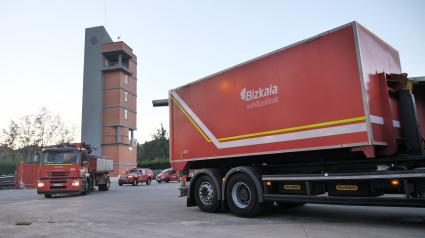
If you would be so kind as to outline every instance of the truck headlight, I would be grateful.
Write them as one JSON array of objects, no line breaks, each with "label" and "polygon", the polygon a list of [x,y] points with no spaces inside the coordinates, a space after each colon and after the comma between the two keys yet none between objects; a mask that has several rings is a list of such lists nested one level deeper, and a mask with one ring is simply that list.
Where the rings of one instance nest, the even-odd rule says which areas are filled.
[{"label": "truck headlight", "polygon": [[80,182],[78,180],[74,180],[72,183],[72,186],[76,186],[76,187],[80,186]]},{"label": "truck headlight", "polygon": [[38,182],[37,187],[39,187],[40,188],[45,186],[44,182]]}]

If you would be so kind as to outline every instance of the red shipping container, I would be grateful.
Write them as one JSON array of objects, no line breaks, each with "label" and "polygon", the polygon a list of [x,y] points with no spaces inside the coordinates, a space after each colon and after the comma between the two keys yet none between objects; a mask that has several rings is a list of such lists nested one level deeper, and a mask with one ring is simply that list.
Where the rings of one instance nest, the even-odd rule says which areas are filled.
[{"label": "red shipping container", "polygon": [[391,96],[391,89],[387,87],[386,74],[401,74],[401,69],[398,51],[393,48],[356,22],[353,22],[291,45],[186,85],[170,91],[170,144],[172,165],[176,169],[182,170],[188,161],[195,161],[269,154],[342,148],[351,148],[364,151],[367,157],[374,157],[379,154],[385,155],[394,154],[396,146],[396,136],[400,134],[400,119],[397,99]]}]

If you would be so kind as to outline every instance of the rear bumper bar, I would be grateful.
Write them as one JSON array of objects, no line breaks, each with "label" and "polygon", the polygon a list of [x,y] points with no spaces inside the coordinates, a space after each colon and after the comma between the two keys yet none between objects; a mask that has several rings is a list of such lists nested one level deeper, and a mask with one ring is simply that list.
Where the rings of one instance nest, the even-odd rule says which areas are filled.
[{"label": "rear bumper bar", "polygon": [[264,194],[264,201],[287,202],[292,202],[311,203],[322,204],[345,205],[370,206],[383,206],[406,207],[425,207],[425,198],[416,198],[390,197],[350,197],[316,196],[292,195]]}]

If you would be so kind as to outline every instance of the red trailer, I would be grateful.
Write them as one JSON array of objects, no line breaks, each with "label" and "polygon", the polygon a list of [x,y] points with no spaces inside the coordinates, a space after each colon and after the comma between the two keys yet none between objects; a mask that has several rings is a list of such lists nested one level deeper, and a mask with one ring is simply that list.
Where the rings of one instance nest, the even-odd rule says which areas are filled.
[{"label": "red trailer", "polygon": [[[398,51],[356,22],[348,24],[296,43],[173,90],[169,94],[170,118],[170,157],[173,168],[178,170],[184,175],[188,175],[190,170],[195,170],[188,191],[188,205],[197,205],[202,211],[213,212],[227,205],[236,215],[247,217],[256,215],[266,206],[278,203],[283,206],[308,203],[399,206],[425,206],[425,171],[419,167],[425,167],[424,145],[419,126],[425,128],[424,119],[417,119],[414,97],[409,90],[404,90],[408,75],[402,73]],[[384,194],[402,194],[397,197],[388,197]],[[421,96],[418,105],[423,105],[425,99]]]}]

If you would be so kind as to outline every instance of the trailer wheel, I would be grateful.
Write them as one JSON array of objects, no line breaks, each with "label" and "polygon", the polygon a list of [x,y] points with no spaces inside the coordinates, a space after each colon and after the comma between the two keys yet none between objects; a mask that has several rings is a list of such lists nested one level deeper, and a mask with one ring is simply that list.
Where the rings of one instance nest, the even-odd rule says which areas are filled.
[{"label": "trailer wheel", "polygon": [[236,215],[242,217],[253,217],[259,214],[263,211],[265,203],[259,203],[258,192],[254,182],[248,174],[242,173],[238,173],[230,178],[226,187],[226,198],[227,204],[230,210]]},{"label": "trailer wheel", "polygon": [[204,211],[205,212],[211,212],[209,213],[216,212],[219,208],[219,201],[217,189],[218,189],[215,185],[211,177],[206,175],[204,175],[199,178],[196,182],[194,192],[194,196],[196,203],[200,210]]},{"label": "trailer wheel", "polygon": [[110,178],[108,175],[105,188],[105,191],[108,191],[110,189],[111,181],[110,183]]},{"label": "trailer wheel", "polygon": [[106,182],[105,184],[98,185],[99,191],[108,191],[110,187],[110,179],[111,178],[107,177]]},{"label": "trailer wheel", "polygon": [[132,186],[136,186],[138,183],[137,179],[134,179],[132,185]]},{"label": "trailer wheel", "polygon": [[147,185],[150,185],[151,183],[151,179],[149,177],[148,180],[146,182]]}]

